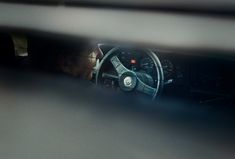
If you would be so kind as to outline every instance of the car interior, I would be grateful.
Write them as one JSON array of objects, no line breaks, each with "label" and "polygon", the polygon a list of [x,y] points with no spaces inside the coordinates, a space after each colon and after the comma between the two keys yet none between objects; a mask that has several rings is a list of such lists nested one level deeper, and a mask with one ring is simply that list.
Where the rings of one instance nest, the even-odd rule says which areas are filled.
[{"label": "car interior", "polygon": [[122,1],[118,2],[102,0],[85,1],[81,0],[19,1],[0,1],[0,48],[0,124],[0,158],[27,158],[31,159],[48,158],[125,158],[129,159],[144,158],[148,159],[189,158],[217,158],[230,159],[234,158],[234,143],[235,69],[235,42],[233,2],[226,0],[221,7],[221,1],[214,1],[196,2],[192,5],[183,0],[176,2],[164,1]]}]

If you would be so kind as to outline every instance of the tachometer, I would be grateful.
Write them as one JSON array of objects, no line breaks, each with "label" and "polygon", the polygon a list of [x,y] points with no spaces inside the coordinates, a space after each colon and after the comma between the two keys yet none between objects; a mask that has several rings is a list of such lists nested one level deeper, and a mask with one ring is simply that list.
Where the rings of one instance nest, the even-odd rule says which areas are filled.
[{"label": "tachometer", "polygon": [[154,66],[154,62],[153,61],[150,57],[145,57],[147,58],[143,58],[140,63],[140,66],[142,70],[144,70],[149,73],[153,71]]},{"label": "tachometer", "polygon": [[174,72],[174,66],[172,62],[169,60],[165,59],[161,61],[162,63],[163,70],[165,77],[170,77]]}]

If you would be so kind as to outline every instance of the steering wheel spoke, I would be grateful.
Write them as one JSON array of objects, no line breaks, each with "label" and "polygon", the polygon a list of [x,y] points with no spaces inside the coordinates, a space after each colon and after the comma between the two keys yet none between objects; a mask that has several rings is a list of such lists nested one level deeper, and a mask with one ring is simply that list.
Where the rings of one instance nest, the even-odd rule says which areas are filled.
[{"label": "steering wheel spoke", "polygon": [[154,96],[154,95],[156,92],[156,88],[154,88],[148,85],[143,82],[138,78],[137,79],[138,82],[137,83],[136,90],[142,93],[152,96]]},{"label": "steering wheel spoke", "polygon": [[107,78],[114,79],[118,79],[118,76],[108,73],[102,73],[102,78]]},{"label": "steering wheel spoke", "polygon": [[117,56],[113,56],[110,60],[110,61],[114,67],[120,77],[123,73],[130,71],[131,70],[129,70],[122,64]]}]

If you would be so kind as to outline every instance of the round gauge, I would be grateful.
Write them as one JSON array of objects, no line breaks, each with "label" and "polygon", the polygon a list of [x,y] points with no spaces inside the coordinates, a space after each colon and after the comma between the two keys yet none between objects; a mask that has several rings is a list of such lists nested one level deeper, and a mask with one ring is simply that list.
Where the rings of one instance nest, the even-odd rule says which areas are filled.
[{"label": "round gauge", "polygon": [[162,65],[164,74],[166,77],[170,77],[174,72],[174,66],[170,60],[165,59],[163,60],[162,61]]},{"label": "round gauge", "polygon": [[154,65],[153,60],[149,57],[145,57],[147,58],[143,58],[140,63],[140,67],[144,70],[148,72],[153,69]]}]

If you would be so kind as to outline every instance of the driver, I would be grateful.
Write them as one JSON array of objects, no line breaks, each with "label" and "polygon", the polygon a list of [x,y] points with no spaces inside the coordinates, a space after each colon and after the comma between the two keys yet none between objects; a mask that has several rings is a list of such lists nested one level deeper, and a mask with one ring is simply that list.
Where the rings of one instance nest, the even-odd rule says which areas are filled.
[{"label": "driver", "polygon": [[33,65],[37,67],[56,72],[64,73],[76,77],[80,77],[88,80],[92,80],[93,69],[98,59],[102,58],[103,54],[99,50],[94,43],[85,40],[81,41],[61,41],[53,39],[53,40],[34,38],[29,38],[29,43],[28,50],[29,56]]},{"label": "driver", "polygon": [[83,47],[77,50],[64,50],[64,52],[62,52],[58,53],[56,57],[55,56],[57,71],[58,71],[71,75],[75,77],[80,77],[89,80],[93,79],[92,78],[93,70],[96,65],[98,59],[101,59],[103,55],[99,50],[100,49],[96,49],[94,45],[86,44],[85,47]]}]

